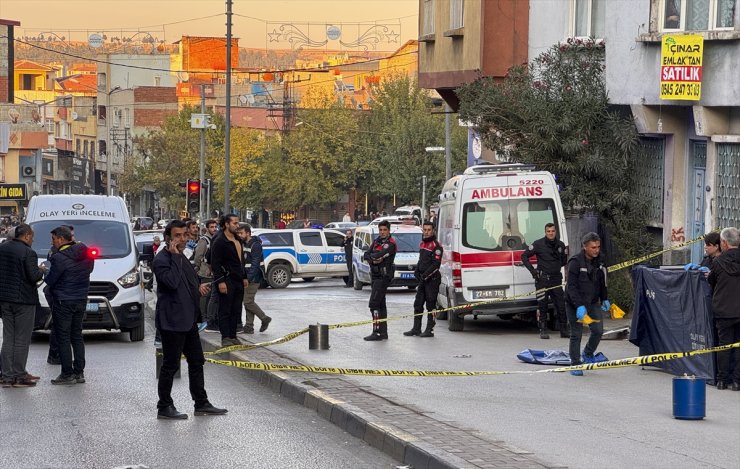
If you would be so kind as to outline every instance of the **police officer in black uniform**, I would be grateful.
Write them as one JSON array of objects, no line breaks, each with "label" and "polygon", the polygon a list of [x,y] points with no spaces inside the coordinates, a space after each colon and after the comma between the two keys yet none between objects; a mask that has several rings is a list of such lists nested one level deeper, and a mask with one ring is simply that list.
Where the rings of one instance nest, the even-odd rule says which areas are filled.
[{"label": "police officer in black uniform", "polygon": [[[522,264],[529,270],[535,280],[535,289],[552,288],[546,291],[537,293],[538,308],[537,319],[541,339],[550,339],[546,329],[548,306],[548,296],[552,299],[557,315],[559,329],[561,338],[569,337],[567,329],[567,319],[565,310],[561,268],[566,265],[567,257],[565,244],[557,238],[557,229],[553,223],[546,223],[545,228],[545,237],[534,241],[521,255]],[[530,258],[535,254],[537,261],[537,269],[530,262]]]},{"label": "police officer in black uniform", "polygon": [[375,341],[388,339],[386,321],[379,321],[387,318],[386,297],[386,291],[394,276],[394,260],[397,249],[396,243],[390,233],[390,223],[385,220],[378,224],[379,235],[373,242],[369,250],[365,252],[363,257],[371,266],[371,293],[369,305],[373,319],[373,332],[363,339],[367,341]]},{"label": "police officer in black uniform", "polygon": [[[443,250],[442,246],[436,239],[433,222],[427,221],[423,223],[423,237],[420,244],[419,259],[415,271],[415,276],[419,282],[414,303],[414,320],[412,329],[403,333],[406,336],[434,337],[433,329],[435,325],[435,318],[432,312],[436,305],[436,300],[441,281],[441,276],[439,271]],[[424,303],[426,303],[427,311],[427,325],[425,331],[421,332],[422,316],[424,309]]]}]

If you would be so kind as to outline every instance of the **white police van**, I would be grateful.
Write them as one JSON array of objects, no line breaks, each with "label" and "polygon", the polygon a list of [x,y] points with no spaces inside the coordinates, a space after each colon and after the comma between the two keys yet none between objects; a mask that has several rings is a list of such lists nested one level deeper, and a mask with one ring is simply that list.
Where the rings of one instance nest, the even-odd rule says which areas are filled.
[{"label": "white police van", "polygon": [[446,182],[439,197],[437,237],[444,249],[441,271],[442,279],[437,301],[439,306],[445,308],[494,299],[517,298],[438,315],[441,320],[449,315],[449,331],[462,331],[464,326],[464,314],[495,314],[507,319],[522,313],[530,314],[536,310],[537,304],[534,295],[518,297],[536,289],[530,272],[521,265],[522,251],[535,240],[543,237],[545,224],[554,223],[558,231],[559,239],[568,245],[565,217],[554,175],[545,171],[535,171],[533,166],[518,164],[472,166]]},{"label": "white police van", "polygon": [[[422,238],[422,230],[419,226],[406,224],[391,224],[391,236],[396,240],[397,252],[394,259],[395,273],[390,286],[404,286],[410,289],[416,288],[418,281],[415,277],[414,272],[419,259],[419,248]],[[352,263],[353,269],[353,285],[355,290],[361,290],[365,284],[371,284],[370,264],[362,258],[364,254],[378,235],[378,225],[369,225],[368,226],[358,227],[354,234],[353,257]]]},{"label": "white police van", "polygon": [[[35,233],[33,247],[41,262],[46,261],[51,245],[51,231],[62,224],[74,227],[75,240],[82,242],[97,253],[90,281],[86,312],[83,322],[83,329],[118,330],[129,333],[131,341],[141,341],[144,337],[144,316],[145,296],[139,262],[139,257],[126,206],[122,198],[94,195],[59,195],[36,195],[30,200],[25,221],[32,227]],[[51,322],[50,310],[43,291],[43,282],[38,289],[41,306],[37,308],[34,329],[49,329]]]},{"label": "white police van", "polygon": [[289,285],[293,277],[300,278],[307,282],[313,281],[317,277],[344,277],[348,275],[344,249],[342,245],[345,237],[343,233],[333,230],[307,229],[287,229],[279,230],[255,229],[253,234],[259,237],[262,241],[264,261],[264,268],[266,275],[266,283],[273,288],[284,288]]}]

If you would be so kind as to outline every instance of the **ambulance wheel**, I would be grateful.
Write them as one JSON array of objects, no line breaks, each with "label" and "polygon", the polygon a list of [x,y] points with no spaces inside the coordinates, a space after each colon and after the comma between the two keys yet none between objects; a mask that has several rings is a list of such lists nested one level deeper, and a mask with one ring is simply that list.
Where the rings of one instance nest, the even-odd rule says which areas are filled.
[{"label": "ambulance wheel", "polygon": [[353,270],[353,286],[354,290],[362,290],[363,286],[364,286],[362,282],[358,279],[357,272]]},{"label": "ambulance wheel", "polygon": [[458,311],[454,311],[449,313],[448,318],[448,329],[451,331],[464,331],[464,317]]},{"label": "ambulance wheel", "polygon": [[301,279],[305,282],[311,282],[316,278],[314,277],[305,277]]},{"label": "ambulance wheel", "polygon": [[[441,320],[447,320],[448,318],[448,313],[447,311],[443,311],[437,313],[436,319]],[[439,301],[437,299],[435,308],[438,310],[447,308],[446,307],[446,306],[441,305]]]},{"label": "ambulance wheel", "polygon": [[275,289],[286,288],[290,283],[292,274],[289,266],[282,264],[273,264],[269,269],[267,275],[267,280],[270,286]]},{"label": "ambulance wheel", "polygon": [[132,342],[142,341],[144,339],[145,333],[145,328],[143,323],[129,330],[129,335],[131,343]]}]

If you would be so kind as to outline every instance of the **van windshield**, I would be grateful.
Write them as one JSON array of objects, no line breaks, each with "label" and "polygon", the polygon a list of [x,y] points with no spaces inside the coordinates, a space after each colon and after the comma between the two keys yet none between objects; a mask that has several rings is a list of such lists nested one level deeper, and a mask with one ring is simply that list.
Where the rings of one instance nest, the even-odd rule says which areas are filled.
[{"label": "van windshield", "polygon": [[551,199],[541,199],[507,199],[468,203],[464,205],[462,238],[464,246],[487,251],[508,251],[521,250],[534,241],[544,236],[544,228],[546,223],[554,223],[559,233],[555,202]]},{"label": "van windshield", "polygon": [[396,241],[397,247],[397,252],[412,252],[416,253],[419,252],[419,246],[421,242],[422,238],[421,233],[393,233],[392,236]]},{"label": "van windshield", "polygon": [[32,247],[40,259],[46,259],[51,246],[51,231],[62,224],[70,225],[74,228],[75,240],[85,243],[89,247],[97,247],[100,252],[98,258],[104,259],[123,258],[131,253],[131,243],[128,225],[120,222],[96,220],[70,220],[66,222],[58,220],[49,220],[30,223],[35,235]]}]

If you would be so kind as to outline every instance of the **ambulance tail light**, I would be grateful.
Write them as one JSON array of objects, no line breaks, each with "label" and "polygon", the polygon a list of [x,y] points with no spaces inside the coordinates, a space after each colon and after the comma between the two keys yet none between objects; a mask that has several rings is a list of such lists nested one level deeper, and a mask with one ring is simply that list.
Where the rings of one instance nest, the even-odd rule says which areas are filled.
[{"label": "ambulance tail light", "polygon": [[452,261],[453,259],[452,268],[452,280],[454,288],[462,288],[461,269],[461,258],[460,253],[456,252],[452,252]]}]

